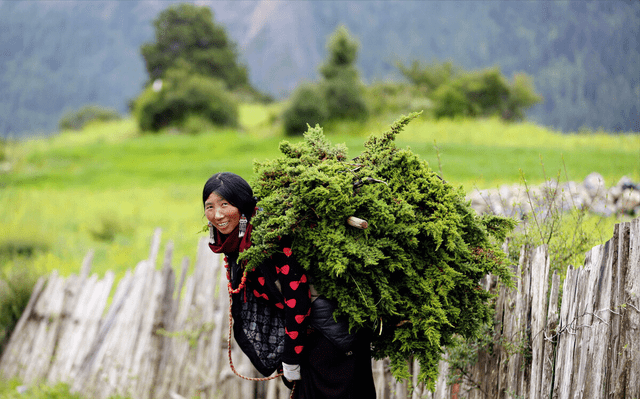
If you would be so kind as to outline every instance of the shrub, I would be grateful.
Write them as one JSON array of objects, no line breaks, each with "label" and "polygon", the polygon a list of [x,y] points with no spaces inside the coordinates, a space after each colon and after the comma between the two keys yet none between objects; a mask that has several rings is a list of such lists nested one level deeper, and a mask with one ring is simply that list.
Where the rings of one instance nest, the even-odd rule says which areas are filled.
[{"label": "shrub", "polygon": [[432,107],[432,101],[428,99],[420,89],[408,83],[396,82],[381,82],[369,85],[366,89],[365,100],[369,107],[371,113],[376,115],[385,114],[404,114],[421,111],[429,112]]},{"label": "shrub", "polygon": [[1,238],[0,239],[0,262],[9,259],[20,257],[28,258],[39,252],[46,252],[49,248],[49,244],[46,239],[42,239],[40,234],[32,229],[25,228],[27,229],[15,230]]},{"label": "shrub", "polygon": [[33,287],[39,275],[36,270],[31,259],[37,254],[46,252],[50,246],[49,239],[33,228],[23,228],[21,229],[12,229],[0,238],[0,353],[1,353],[30,298]]},{"label": "shrub", "polygon": [[511,121],[523,119],[525,115],[524,110],[536,104],[542,100],[540,96],[536,94],[531,78],[525,74],[516,74],[512,84],[505,79],[498,68],[492,68],[484,70],[464,73],[455,68],[451,62],[437,63],[423,66],[414,60],[410,68],[398,63],[399,70],[413,85],[423,91],[425,96],[433,101],[433,113],[436,118],[448,117],[453,118],[458,116],[467,117],[484,117],[497,115],[503,119]]},{"label": "shrub", "polygon": [[436,117],[449,117],[458,115],[474,117],[496,115],[501,115],[506,105],[509,94],[509,85],[496,68],[484,71],[476,72],[461,75],[449,83],[440,86],[433,94],[433,98],[436,103],[435,112]]},{"label": "shrub", "polygon": [[127,222],[122,220],[117,216],[113,214],[103,214],[98,218],[97,222],[93,223],[89,228],[90,235],[96,240],[101,241],[109,242],[113,241],[118,234],[125,234],[132,231],[132,227]]},{"label": "shrub", "polygon": [[303,135],[307,130],[307,125],[313,126],[324,123],[328,116],[328,111],[326,101],[324,95],[317,85],[307,84],[298,87],[292,95],[290,105],[284,112],[283,118],[285,134],[290,136],[297,135]]},{"label": "shrub", "polygon": [[506,111],[502,114],[504,120],[519,120],[524,119],[524,109],[528,108],[542,101],[542,97],[536,94],[532,78],[525,74],[521,73],[515,75],[513,84],[510,89],[510,94],[506,106]]},{"label": "shrub", "polygon": [[116,110],[95,105],[87,105],[75,111],[71,111],[62,116],[58,124],[59,130],[80,130],[89,123],[93,121],[108,121],[121,119],[120,115]]},{"label": "shrub", "polygon": [[331,119],[366,119],[368,116],[368,110],[364,99],[362,86],[354,80],[346,79],[333,79],[322,82],[322,87],[326,100],[328,112]]},{"label": "shrub", "polygon": [[[551,179],[545,176],[546,181],[545,190],[539,193],[535,193],[527,186],[526,200],[528,204],[518,204],[522,206],[530,206],[533,210],[530,216],[524,219],[511,238],[509,249],[509,255],[514,261],[518,260],[520,248],[524,245],[535,247],[546,245],[548,249],[552,274],[556,270],[563,280],[569,265],[579,267],[583,265],[586,253],[595,246],[604,242],[609,233],[606,229],[611,226],[603,216],[590,213],[589,207],[580,208],[573,204],[567,204],[572,206],[570,211],[566,211],[563,206],[563,202],[571,194],[563,192],[562,185],[558,183],[560,179]],[[543,205],[536,207],[535,195],[542,195]],[[522,176],[523,183],[527,185],[526,179]]]},{"label": "shrub", "polygon": [[168,71],[165,78],[150,86],[139,96],[134,105],[135,111],[141,130],[146,131],[157,132],[166,127],[175,127],[183,130],[190,115],[197,115],[215,125],[224,126],[236,126],[238,122],[238,107],[236,99],[228,92],[224,83],[220,80],[193,73],[187,65],[182,68],[176,68]]},{"label": "shrub", "polygon": [[440,63],[436,61],[427,65],[423,65],[416,60],[414,60],[410,67],[405,67],[402,63],[398,63],[397,66],[401,73],[414,85],[420,88],[425,89],[427,93],[433,92],[435,90],[452,79],[457,72],[457,70],[451,61]]},{"label": "shrub", "polygon": [[6,158],[7,144],[5,140],[1,139],[0,140],[0,162],[5,160]]},{"label": "shrub", "polygon": [[436,104],[434,107],[433,112],[436,118],[448,117],[453,118],[458,115],[465,116],[469,115],[469,104],[463,91],[454,86],[445,85],[440,87],[433,95]]},{"label": "shrub", "polygon": [[1,354],[10,336],[23,312],[27,305],[38,277],[34,270],[25,262],[21,267],[14,267],[8,275],[0,270],[0,354]]}]

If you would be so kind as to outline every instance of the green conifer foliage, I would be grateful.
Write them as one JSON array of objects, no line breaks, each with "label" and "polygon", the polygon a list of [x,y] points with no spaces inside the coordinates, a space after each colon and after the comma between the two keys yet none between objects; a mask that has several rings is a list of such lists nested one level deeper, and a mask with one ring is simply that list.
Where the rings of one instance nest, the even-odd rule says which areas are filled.
[{"label": "green conifer foliage", "polygon": [[[257,178],[253,185],[261,210],[253,219],[252,247],[241,255],[249,270],[256,267],[278,249],[279,237],[287,236],[293,239],[293,250],[310,275],[316,290],[340,304],[336,315],[343,314],[349,318],[351,329],[367,328],[373,331],[373,353],[376,358],[390,357],[394,376],[399,379],[409,379],[407,362],[412,356],[418,358],[421,368],[419,379],[434,390],[438,363],[444,347],[452,345],[454,336],[473,337],[491,317],[491,295],[478,284],[488,272],[498,276],[506,285],[513,286],[511,270],[499,245],[516,223],[511,219],[500,217],[478,217],[470,207],[461,188],[456,189],[437,176],[428,165],[408,149],[397,148],[393,139],[417,113],[400,118],[385,134],[369,138],[362,153],[352,161],[347,161],[346,146],[329,144],[318,125],[308,130],[302,143],[295,144],[283,141],[280,146],[283,157],[255,164]],[[345,222],[351,215],[364,219],[370,224],[366,229],[355,228]]]}]

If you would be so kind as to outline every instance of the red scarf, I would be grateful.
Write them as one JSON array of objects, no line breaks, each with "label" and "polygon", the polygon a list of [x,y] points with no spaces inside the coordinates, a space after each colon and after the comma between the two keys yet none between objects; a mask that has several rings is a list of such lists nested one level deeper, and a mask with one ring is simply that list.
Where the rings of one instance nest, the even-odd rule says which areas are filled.
[{"label": "red scarf", "polygon": [[239,225],[228,235],[223,235],[214,227],[216,236],[215,240],[215,244],[209,244],[210,249],[215,253],[222,253],[227,254],[236,252],[240,253],[251,246],[251,238],[252,225],[248,222],[245,234],[242,238],[238,238]]}]

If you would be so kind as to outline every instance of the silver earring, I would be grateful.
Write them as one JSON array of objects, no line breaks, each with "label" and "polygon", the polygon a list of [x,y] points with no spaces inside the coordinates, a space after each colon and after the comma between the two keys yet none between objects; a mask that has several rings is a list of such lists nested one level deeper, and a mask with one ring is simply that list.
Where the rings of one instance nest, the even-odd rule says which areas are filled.
[{"label": "silver earring", "polygon": [[243,213],[239,221],[239,232],[238,237],[241,238],[245,236],[247,224],[248,223],[247,218],[246,218]]},{"label": "silver earring", "polygon": [[214,227],[211,222],[208,223],[209,229],[209,243],[211,244],[215,244],[215,231]]}]

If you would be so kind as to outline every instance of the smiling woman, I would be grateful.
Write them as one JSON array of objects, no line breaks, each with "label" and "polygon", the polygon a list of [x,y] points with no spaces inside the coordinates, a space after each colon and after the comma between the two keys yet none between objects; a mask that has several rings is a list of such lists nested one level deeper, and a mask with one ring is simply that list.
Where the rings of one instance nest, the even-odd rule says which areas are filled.
[{"label": "smiling woman", "polygon": [[294,389],[293,398],[353,398],[356,388],[362,398],[375,398],[368,333],[364,332],[350,334],[346,320],[335,321],[333,317],[334,303],[317,293],[311,284],[311,278],[297,261],[297,248],[293,246],[289,237],[280,237],[276,251],[256,268],[248,269],[245,261],[238,260],[239,255],[252,245],[252,222],[257,201],[249,184],[241,177],[233,173],[223,172],[212,175],[205,184],[202,195],[205,215],[209,222],[210,237],[209,246],[214,253],[223,253],[225,257],[235,340],[263,376],[269,376],[276,370],[282,373],[268,378],[283,376],[286,386]]},{"label": "smiling woman", "polygon": [[252,216],[256,204],[256,200],[253,196],[252,190],[246,181],[239,176],[235,174],[227,172],[220,172],[212,176],[205,184],[203,191],[203,201],[205,210],[205,214],[211,226],[215,227],[221,234],[227,235],[233,231],[238,225],[242,219],[244,224]]},{"label": "smiling woman", "polygon": [[205,203],[205,214],[210,223],[223,234],[227,235],[233,231],[239,223],[241,215],[238,208],[230,204],[227,200],[213,192],[212,192]]}]

